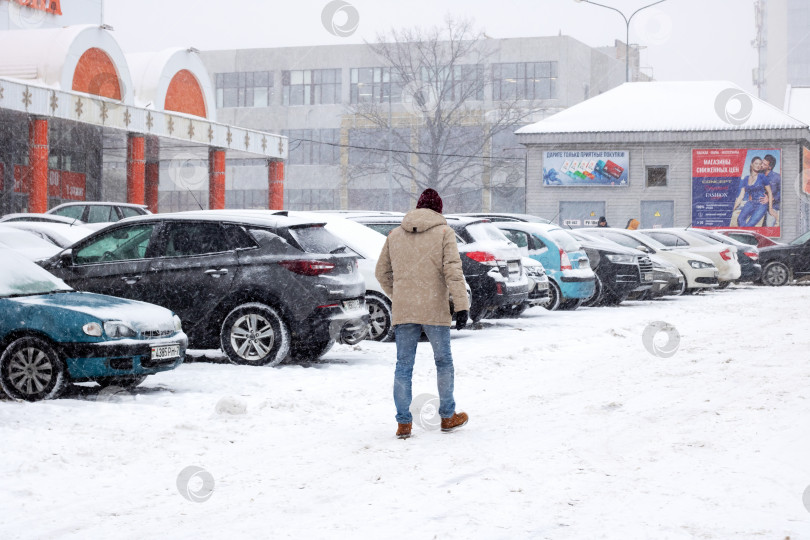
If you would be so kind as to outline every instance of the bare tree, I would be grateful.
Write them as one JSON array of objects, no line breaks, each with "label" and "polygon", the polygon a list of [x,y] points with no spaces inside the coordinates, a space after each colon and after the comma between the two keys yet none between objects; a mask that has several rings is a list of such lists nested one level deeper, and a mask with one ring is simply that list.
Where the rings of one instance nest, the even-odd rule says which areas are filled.
[{"label": "bare tree", "polygon": [[499,168],[516,169],[514,155],[492,155],[492,139],[497,133],[520,124],[532,111],[532,102],[518,101],[516,96],[498,100],[485,110],[484,105],[485,92],[491,87],[492,71],[488,61],[493,53],[483,32],[474,30],[470,21],[447,18],[443,27],[390,30],[390,36],[379,35],[376,43],[366,44],[386,63],[388,82],[383,81],[381,95],[357,102],[351,109],[355,119],[354,136],[351,141],[356,158],[349,163],[349,178],[388,173],[399,188],[398,193],[416,197],[426,188],[434,188],[442,194],[457,195],[480,190],[483,179]]}]

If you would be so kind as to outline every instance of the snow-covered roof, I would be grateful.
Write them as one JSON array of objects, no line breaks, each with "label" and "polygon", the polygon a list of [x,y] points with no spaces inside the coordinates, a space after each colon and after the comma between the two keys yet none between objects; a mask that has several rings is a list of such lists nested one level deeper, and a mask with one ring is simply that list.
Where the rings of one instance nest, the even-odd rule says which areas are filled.
[{"label": "snow-covered roof", "polygon": [[810,87],[797,87],[788,85],[785,96],[784,109],[786,113],[798,120],[805,123],[810,124]]},{"label": "snow-covered roof", "polygon": [[768,103],[748,93],[729,81],[686,81],[682,82],[647,82],[627,83],[571,107],[561,112],[517,130],[517,134],[672,131],[716,131],[766,129],[806,128],[807,125]]}]

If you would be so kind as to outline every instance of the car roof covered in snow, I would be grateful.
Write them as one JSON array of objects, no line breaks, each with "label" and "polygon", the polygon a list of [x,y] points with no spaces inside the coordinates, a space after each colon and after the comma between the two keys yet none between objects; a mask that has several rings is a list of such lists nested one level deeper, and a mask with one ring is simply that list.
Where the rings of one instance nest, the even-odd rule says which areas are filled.
[{"label": "car roof covered in snow", "polygon": [[143,215],[130,217],[120,221],[117,223],[130,223],[138,221],[161,221],[169,219],[174,220],[232,222],[278,227],[279,226],[291,227],[303,225],[324,225],[326,220],[316,220],[289,216],[276,210],[244,209],[226,209],[224,210],[199,210],[180,212]]}]

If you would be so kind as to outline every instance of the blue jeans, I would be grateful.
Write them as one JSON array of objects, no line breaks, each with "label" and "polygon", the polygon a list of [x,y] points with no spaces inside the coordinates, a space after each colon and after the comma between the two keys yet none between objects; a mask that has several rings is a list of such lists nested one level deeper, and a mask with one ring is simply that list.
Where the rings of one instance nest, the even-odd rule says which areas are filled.
[{"label": "blue jeans", "polygon": [[768,213],[768,205],[751,201],[747,201],[743,206],[738,217],[738,226],[743,227],[753,227]]},{"label": "blue jeans", "polygon": [[398,423],[412,423],[412,415],[409,409],[412,401],[412,376],[417,346],[423,329],[429,340],[433,350],[437,373],[437,379],[440,403],[439,414],[441,418],[451,418],[455,411],[455,404],[453,396],[454,384],[454,370],[450,344],[450,326],[445,326],[410,324],[400,324],[395,326],[395,337],[397,349],[397,362],[395,371],[394,388],[393,394],[397,412],[396,417]]}]

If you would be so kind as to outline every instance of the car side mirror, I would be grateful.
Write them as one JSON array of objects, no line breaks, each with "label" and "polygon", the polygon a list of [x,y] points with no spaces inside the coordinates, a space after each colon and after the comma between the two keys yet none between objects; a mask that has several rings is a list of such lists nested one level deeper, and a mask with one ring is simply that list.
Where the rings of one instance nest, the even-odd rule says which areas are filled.
[{"label": "car side mirror", "polygon": [[645,253],[650,253],[650,251],[648,247],[643,245],[639,245],[636,249]]},{"label": "car side mirror", "polygon": [[66,249],[59,254],[58,258],[59,266],[62,267],[67,267],[73,265],[72,249]]}]

